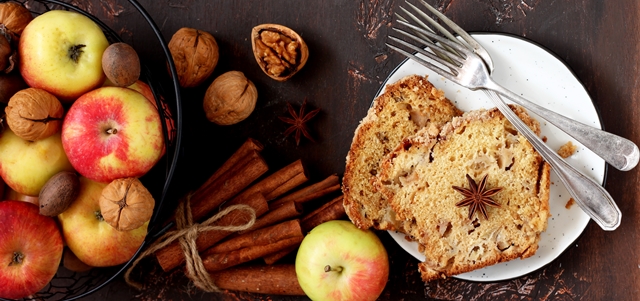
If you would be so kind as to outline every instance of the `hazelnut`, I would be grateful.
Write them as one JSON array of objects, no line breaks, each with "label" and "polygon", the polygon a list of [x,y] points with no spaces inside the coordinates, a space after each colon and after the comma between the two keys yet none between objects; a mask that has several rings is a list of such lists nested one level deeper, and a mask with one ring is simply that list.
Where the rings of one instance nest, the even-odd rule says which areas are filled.
[{"label": "hazelnut", "polygon": [[50,93],[38,88],[27,88],[16,93],[11,97],[5,110],[7,123],[10,129],[18,136],[25,140],[34,141],[46,138],[52,135],[60,130],[62,119],[64,112],[62,105],[58,99]]},{"label": "hazelnut", "polygon": [[63,171],[56,174],[49,179],[42,188],[39,194],[39,211],[41,215],[50,216],[56,216],[65,211],[78,196],[80,189],[80,183],[78,177],[75,172]]},{"label": "hazelnut", "polygon": [[141,71],[140,61],[136,51],[130,45],[120,42],[109,45],[102,54],[102,68],[107,78],[115,85],[121,87],[126,87],[135,83],[139,78]]},{"label": "hazelnut", "polygon": [[274,24],[264,24],[252,28],[251,38],[253,51],[257,62],[263,71],[270,77],[278,81],[285,81],[291,77],[301,69],[305,64],[308,58],[308,47],[301,37],[296,32],[285,26]]},{"label": "hazelnut", "polygon": [[206,80],[212,73],[218,61],[219,55],[217,43],[213,36],[207,32],[191,28],[180,28],[172,37],[168,45],[177,70],[179,81],[181,87],[196,87]]},{"label": "hazelnut", "polygon": [[155,202],[151,194],[137,178],[123,178],[114,180],[104,188],[99,199],[99,204],[102,216],[106,222],[119,231],[128,231],[136,229],[142,226],[149,221],[153,213]]},{"label": "hazelnut", "polygon": [[208,120],[219,125],[229,125],[237,123],[247,118],[254,110],[258,95],[256,87],[250,80],[246,78],[242,72],[236,71],[229,71],[216,78],[208,88],[205,94],[203,105],[206,116]]}]

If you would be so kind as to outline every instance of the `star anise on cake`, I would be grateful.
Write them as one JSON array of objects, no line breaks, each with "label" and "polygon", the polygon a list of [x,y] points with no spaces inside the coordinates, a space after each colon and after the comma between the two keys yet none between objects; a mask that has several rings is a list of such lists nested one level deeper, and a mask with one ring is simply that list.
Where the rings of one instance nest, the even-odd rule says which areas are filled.
[{"label": "star anise on cake", "polygon": [[452,188],[461,193],[466,198],[455,204],[457,207],[469,206],[469,211],[468,218],[471,219],[476,211],[480,211],[485,218],[488,219],[486,206],[499,207],[501,206],[490,198],[503,189],[500,187],[486,190],[486,185],[487,175],[485,175],[478,185],[467,173],[466,178],[470,187],[469,189],[452,185]]},{"label": "star anise on cake", "polygon": [[294,110],[293,106],[289,103],[287,103],[288,108],[288,112],[292,117],[279,117],[280,120],[291,125],[284,133],[285,136],[289,136],[290,134],[295,133],[294,135],[296,143],[298,146],[302,135],[310,140],[310,141],[315,142],[309,133],[308,128],[306,124],[310,119],[317,115],[320,109],[316,109],[309,112],[305,114],[306,104],[306,98],[302,104],[300,108],[299,113]]}]

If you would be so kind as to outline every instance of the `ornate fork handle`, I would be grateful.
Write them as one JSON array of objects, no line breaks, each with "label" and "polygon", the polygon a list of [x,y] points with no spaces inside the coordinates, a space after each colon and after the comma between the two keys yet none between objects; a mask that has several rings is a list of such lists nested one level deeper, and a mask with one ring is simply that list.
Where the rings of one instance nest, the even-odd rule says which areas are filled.
[{"label": "ornate fork handle", "polygon": [[490,89],[497,91],[523,107],[536,114],[572,137],[599,156],[615,168],[622,171],[627,171],[633,168],[637,165],[640,158],[640,152],[636,144],[625,138],[584,124],[552,111],[527,100],[512,92],[498,85]]},{"label": "ornate fork handle", "polygon": [[516,128],[522,134],[531,142],[534,147],[549,164],[569,191],[570,194],[575,197],[576,202],[583,210],[588,215],[604,230],[614,230],[620,225],[621,219],[621,212],[610,195],[602,186],[578,171],[563,160],[534,134],[496,94],[488,90],[483,90],[495,105]]}]

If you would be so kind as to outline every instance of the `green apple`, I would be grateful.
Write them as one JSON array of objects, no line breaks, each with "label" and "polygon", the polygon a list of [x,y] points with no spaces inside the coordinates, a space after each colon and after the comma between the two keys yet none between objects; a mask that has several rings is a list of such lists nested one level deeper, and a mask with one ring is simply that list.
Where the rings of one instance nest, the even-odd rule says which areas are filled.
[{"label": "green apple", "polygon": [[95,181],[107,183],[119,178],[134,177],[139,177],[145,174],[155,165],[162,155],[164,150],[164,138],[160,116],[155,106],[140,93],[128,88],[114,87],[101,87],[83,95],[75,101],[68,111],[64,119],[62,127],[62,143],[65,151],[73,167],[82,175]]},{"label": "green apple", "polygon": [[70,207],[58,216],[62,229],[63,236],[68,247],[79,260],[89,266],[98,267],[115,266],[126,262],[131,259],[143,242],[147,232],[148,222],[136,229],[128,231],[118,231],[104,220],[100,212],[99,199],[103,189],[107,184],[93,181],[80,176],[80,191],[77,198]]},{"label": "green apple", "polygon": [[44,185],[52,176],[61,171],[74,171],[65,153],[62,145],[60,132],[44,139],[36,141],[28,141],[21,138],[16,135],[9,129],[5,129],[0,135],[0,175],[7,185],[12,189],[21,194],[32,196],[38,196],[41,189]]},{"label": "green apple", "polygon": [[295,262],[295,267],[298,280],[301,287],[308,297],[314,300],[376,300],[383,290],[388,279],[389,269],[389,264],[387,252],[379,239],[372,231],[359,229],[349,221],[336,220],[324,223],[314,228],[303,240],[299,248]]},{"label": "green apple", "polygon": [[104,82],[105,76],[102,69],[102,55],[109,43],[100,27],[88,17],[76,12],[60,10],[51,10],[33,19],[25,28],[20,38],[18,47],[20,58],[19,68],[23,78],[29,86],[43,89],[55,95],[63,102],[71,102],[81,95],[99,86]]}]

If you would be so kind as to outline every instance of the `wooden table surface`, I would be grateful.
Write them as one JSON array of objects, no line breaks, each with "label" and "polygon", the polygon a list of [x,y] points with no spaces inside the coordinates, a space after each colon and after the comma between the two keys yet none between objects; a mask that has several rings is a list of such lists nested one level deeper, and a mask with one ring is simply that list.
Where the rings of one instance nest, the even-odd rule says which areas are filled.
[{"label": "wooden table surface", "polygon": [[[182,0],[153,1],[140,0],[168,40],[180,27],[190,27],[211,32],[220,46],[220,60],[213,76],[230,70],[242,70],[256,85],[260,95],[255,111],[248,119],[236,125],[223,127],[208,123],[201,108],[203,94],[213,75],[202,87],[182,90],[183,126],[182,156],[173,187],[180,194],[195,189],[249,136],[265,144],[265,156],[273,170],[298,158],[302,158],[309,168],[312,179],[320,179],[332,173],[342,174],[353,132],[383,81],[404,58],[384,45],[398,7],[404,0],[311,1],[287,0],[224,1]],[[605,129],[640,143],[639,116],[640,2],[633,0],[605,1],[601,0],[553,1],[529,0],[428,0],[467,31],[502,32],[524,37],[549,49],[567,64],[582,82],[599,110]],[[624,172],[609,168],[605,185],[623,213],[622,223],[616,231],[606,233],[591,221],[580,237],[558,258],[543,268],[519,278],[495,283],[480,283],[449,279],[423,284],[417,271],[417,262],[393,242],[387,233],[378,233],[389,253],[391,264],[389,281],[380,300],[637,300],[640,288],[640,228],[638,178],[639,168]],[[253,58],[249,34],[253,27],[263,23],[275,23],[289,26],[303,36],[309,47],[310,59],[302,71],[286,82],[277,82],[264,75]],[[306,300],[299,298],[226,292],[220,294],[204,293],[190,286],[181,272],[166,273],[153,264],[145,265],[145,290],[137,291],[127,286],[121,277],[86,299],[157,300]],[[164,66],[161,54],[144,22],[125,0],[75,1],[103,20],[138,50],[147,64]],[[299,147],[292,139],[282,136],[287,126],[276,117],[286,115],[286,102],[299,106],[304,99],[322,112],[309,124],[316,143],[304,140]]]}]

